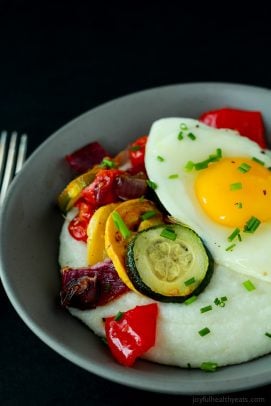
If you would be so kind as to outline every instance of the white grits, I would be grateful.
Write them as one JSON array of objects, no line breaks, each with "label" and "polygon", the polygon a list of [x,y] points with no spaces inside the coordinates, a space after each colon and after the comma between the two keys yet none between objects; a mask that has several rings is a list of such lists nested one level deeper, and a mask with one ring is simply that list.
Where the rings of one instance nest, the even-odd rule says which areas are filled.
[{"label": "white grits", "polygon": [[[204,362],[215,362],[220,366],[244,362],[271,352],[271,339],[264,334],[267,332],[271,333],[271,284],[254,278],[249,278],[257,289],[248,292],[241,283],[249,279],[244,275],[221,266],[216,266],[213,277],[204,292],[199,295],[197,300],[189,305],[158,302],[159,310],[156,341],[155,346],[145,353],[144,358],[163,364],[185,367],[189,364],[193,367],[199,367]],[[105,336],[102,318],[114,315],[120,311],[126,311],[136,306],[153,302],[153,300],[130,291],[106,305],[90,310],[69,309],[72,315],[78,318],[83,322],[95,333],[100,336]],[[81,267],[86,265],[86,244],[74,240],[70,235],[67,228],[69,219],[74,216],[74,212],[69,214],[63,226],[60,237],[60,243],[59,262],[61,266]],[[227,296],[225,307],[215,306],[214,299]],[[206,327],[210,328],[210,333],[202,338],[198,332]],[[199,309],[212,304],[212,310],[202,314]]]}]

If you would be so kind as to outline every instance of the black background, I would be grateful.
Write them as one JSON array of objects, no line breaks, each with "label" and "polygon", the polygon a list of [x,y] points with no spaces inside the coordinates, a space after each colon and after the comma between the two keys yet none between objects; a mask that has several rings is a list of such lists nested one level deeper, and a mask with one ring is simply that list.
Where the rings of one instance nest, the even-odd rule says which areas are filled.
[{"label": "black background", "polygon": [[[271,27],[269,14],[259,2],[237,8],[237,4],[218,2],[214,5],[204,2],[150,2],[131,1],[123,3],[113,1],[103,2],[57,0],[47,1],[0,0],[0,128],[29,133],[29,154],[44,140],[65,123],[82,113],[104,102],[129,93],[157,86],[178,83],[205,81],[220,81],[263,86],[271,89]],[[115,384],[84,371],[60,356],[40,341],[24,324],[15,312],[0,286],[0,316],[1,320],[0,345],[0,405],[46,405],[52,402],[57,405],[120,405],[154,404],[159,401],[193,404],[193,397],[169,395],[147,392]],[[210,404],[249,403],[267,403],[271,398],[271,385],[237,393],[197,397],[194,401]],[[253,401],[254,397],[263,398],[261,402]]]}]

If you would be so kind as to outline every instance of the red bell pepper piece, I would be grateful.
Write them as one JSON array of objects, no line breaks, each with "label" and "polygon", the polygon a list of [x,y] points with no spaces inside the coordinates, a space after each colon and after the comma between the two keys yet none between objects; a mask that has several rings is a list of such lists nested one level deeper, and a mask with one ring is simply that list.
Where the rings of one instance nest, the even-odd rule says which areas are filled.
[{"label": "red bell pepper piece", "polygon": [[137,358],[139,357],[151,348],[155,344],[156,332],[156,327],[158,311],[158,306],[155,302],[150,304],[136,307],[123,313],[120,313],[114,317],[108,317],[105,321],[105,331],[108,344],[114,358],[121,364],[125,366],[132,366]]},{"label": "red bell pepper piece", "polygon": [[135,173],[142,171],[145,171],[145,166],[144,162],[145,152],[146,143],[148,138],[147,135],[145,135],[140,137],[136,140],[130,145],[128,150],[129,152],[129,158],[131,162],[132,168],[132,172]]},{"label": "red bell pepper piece", "polygon": [[94,212],[94,208],[82,199],[79,199],[76,203],[75,205],[79,210],[78,214],[71,220],[69,224],[68,229],[73,238],[77,240],[87,242],[87,228],[89,221],[92,216]]},{"label": "red bell pepper piece", "polygon": [[203,113],[200,117],[199,120],[212,127],[219,128],[227,128],[231,129],[236,130],[243,136],[245,136],[258,143],[262,148],[266,148],[267,145],[265,137],[263,120],[261,112],[257,111],[253,111],[230,108],[221,108],[223,109],[214,110]]},{"label": "red bell pepper piece", "polygon": [[111,203],[118,200],[115,189],[116,183],[116,178],[121,174],[123,174],[123,171],[116,169],[101,169],[96,175],[94,181],[90,185],[83,189],[82,193],[82,197],[90,204],[94,207],[97,208],[103,205]]}]

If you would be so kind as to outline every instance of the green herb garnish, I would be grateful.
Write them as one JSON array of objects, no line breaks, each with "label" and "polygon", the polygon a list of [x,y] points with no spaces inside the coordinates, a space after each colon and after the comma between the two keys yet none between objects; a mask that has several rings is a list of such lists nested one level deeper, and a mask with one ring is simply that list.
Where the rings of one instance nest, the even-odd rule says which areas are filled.
[{"label": "green herb garnish", "polygon": [[189,279],[184,282],[185,286],[189,286],[196,282],[195,278],[193,277]]},{"label": "green herb garnish", "polygon": [[114,320],[116,321],[120,321],[123,316],[124,313],[120,311],[115,315]]},{"label": "green herb garnish", "polygon": [[197,300],[197,296],[194,295],[184,301],[184,304],[189,305],[195,301]]},{"label": "green herb garnish", "polygon": [[177,236],[174,230],[168,228],[164,228],[160,234],[160,236],[161,236],[170,240],[175,241],[175,240],[177,237]]},{"label": "green herb garnish", "polygon": [[112,214],[112,216],[114,223],[116,227],[120,232],[124,239],[128,238],[131,234],[131,232],[129,229],[126,225],[119,213],[116,211],[115,210]]},{"label": "green herb garnish", "polygon": [[261,160],[255,157],[252,157],[252,160],[258,163],[263,166],[265,166],[265,165],[264,161]]},{"label": "green herb garnish", "polygon": [[201,314],[202,313],[205,313],[212,310],[212,305],[207,305],[209,306],[206,306],[200,309]]},{"label": "green herb garnish", "polygon": [[238,168],[238,169],[241,173],[245,173],[249,171],[251,168],[252,167],[248,164],[244,162],[244,163],[241,164]]},{"label": "green herb garnish", "polygon": [[247,289],[245,290],[252,291],[256,289],[256,288],[253,283],[249,280],[248,280],[244,282],[243,281],[243,286]]},{"label": "green herb garnish", "polygon": [[230,190],[233,191],[239,190],[242,189],[242,184],[241,182],[238,182],[230,184]]},{"label": "green herb garnish", "polygon": [[190,138],[192,140],[196,140],[196,136],[192,133],[191,132],[187,134],[188,138]]},{"label": "green herb garnish", "polygon": [[151,210],[147,211],[141,215],[141,219],[144,220],[145,220],[149,219],[153,217],[158,213],[154,210]]},{"label": "green herb garnish", "polygon": [[240,235],[240,229],[238,228],[236,228],[228,238],[228,241],[231,242],[239,235]]},{"label": "green herb garnish", "polygon": [[203,362],[200,367],[201,369],[202,370],[208,372],[215,372],[217,370],[218,366],[218,364],[214,362]]},{"label": "green herb garnish", "polygon": [[158,185],[154,182],[148,179],[147,180],[146,182],[149,187],[154,190],[157,189]]},{"label": "green herb garnish", "polygon": [[249,233],[254,233],[261,223],[261,221],[255,217],[253,215],[247,222],[244,227],[244,230],[242,231]]},{"label": "green herb garnish", "polygon": [[199,331],[198,330],[199,335],[203,337],[204,336],[210,333],[210,329],[207,327],[204,328]]},{"label": "green herb garnish", "polygon": [[165,160],[162,156],[158,155],[157,158],[160,162],[166,161]]}]

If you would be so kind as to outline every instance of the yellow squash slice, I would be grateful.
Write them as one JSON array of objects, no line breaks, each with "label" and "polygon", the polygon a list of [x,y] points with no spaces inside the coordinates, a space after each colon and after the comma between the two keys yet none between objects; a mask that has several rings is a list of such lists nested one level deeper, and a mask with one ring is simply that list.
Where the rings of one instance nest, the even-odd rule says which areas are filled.
[{"label": "yellow squash slice", "polygon": [[[127,247],[128,243],[139,230],[150,227],[154,225],[163,223],[163,216],[152,201],[145,199],[131,199],[119,204],[117,208],[110,214],[106,222],[105,233],[105,248],[108,256],[112,261],[119,276],[126,285],[131,289],[137,292],[137,291],[132,284],[126,272],[125,259]],[[130,236],[125,239],[114,222],[114,212],[118,212],[123,222],[130,231]],[[145,219],[146,213],[156,212],[151,218]],[[145,227],[143,226],[145,221]]]},{"label": "yellow squash slice", "polygon": [[101,167],[97,165],[93,167],[93,168],[72,180],[58,196],[58,204],[62,212],[66,212],[70,210],[78,199],[83,189],[91,183],[94,179],[97,173],[101,168]]},{"label": "yellow squash slice", "polygon": [[105,228],[108,217],[111,213],[120,203],[112,203],[101,207],[96,210],[94,214],[91,218],[87,229],[87,233],[88,237],[87,242],[87,259],[88,265],[93,265],[99,262],[104,260],[108,256],[105,249]]}]

